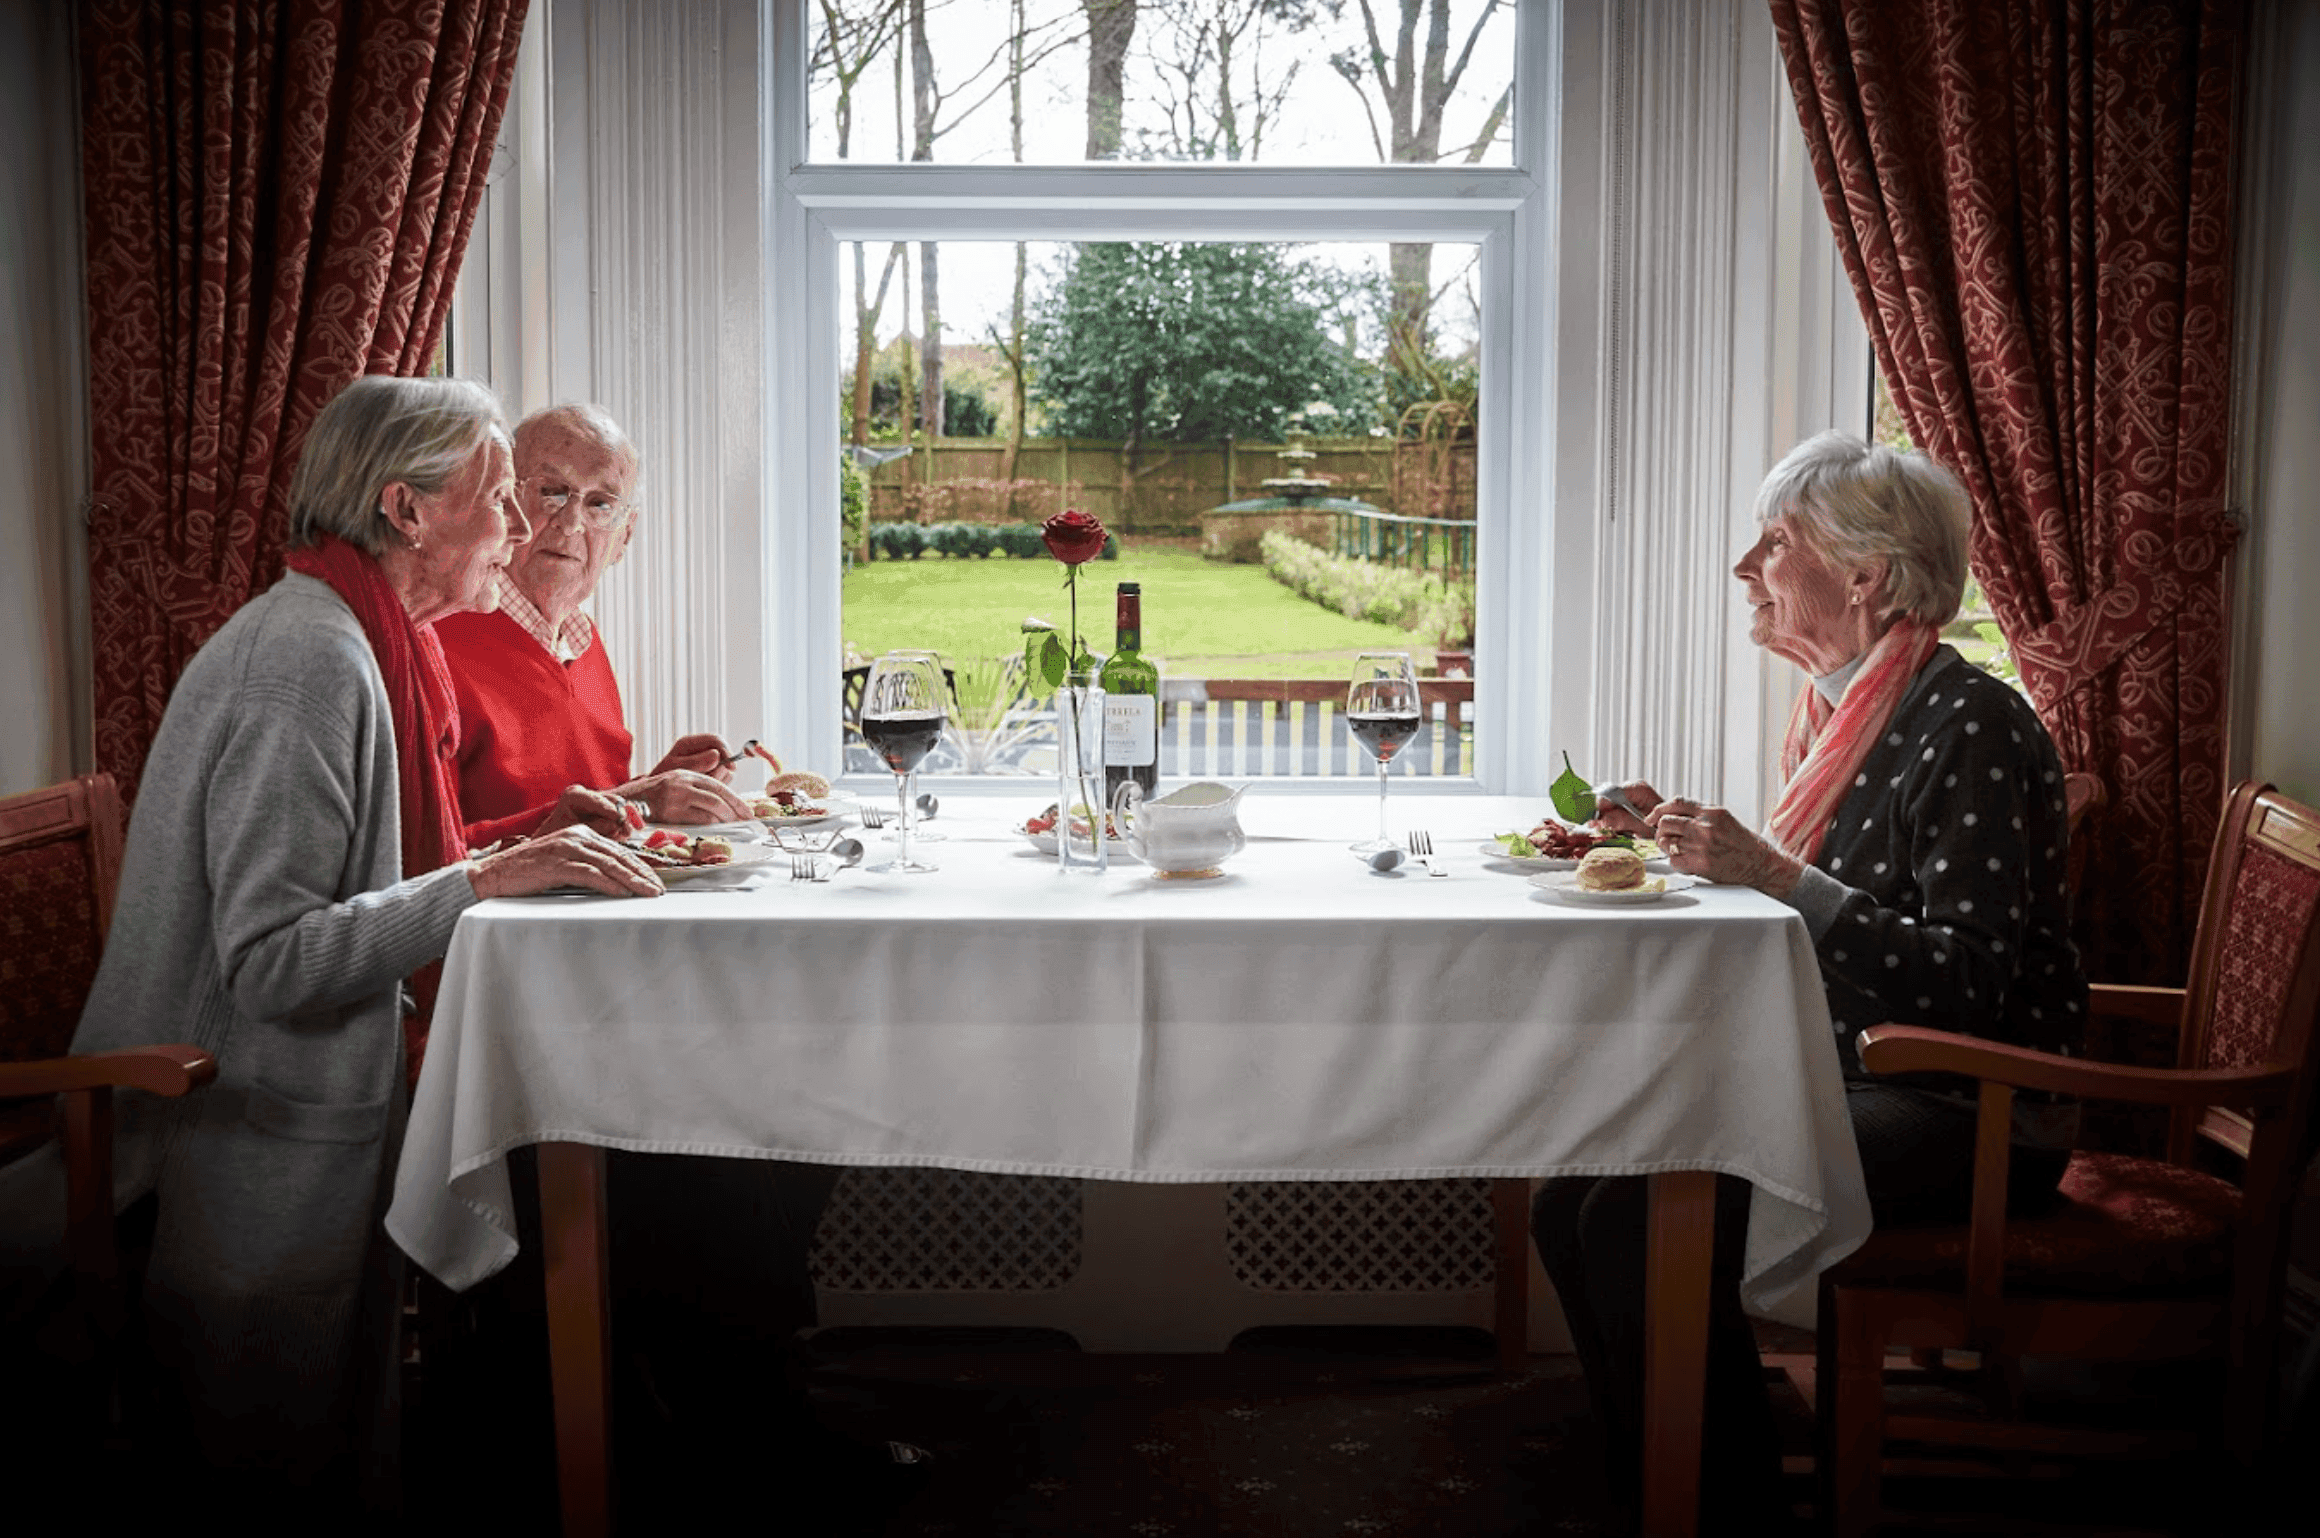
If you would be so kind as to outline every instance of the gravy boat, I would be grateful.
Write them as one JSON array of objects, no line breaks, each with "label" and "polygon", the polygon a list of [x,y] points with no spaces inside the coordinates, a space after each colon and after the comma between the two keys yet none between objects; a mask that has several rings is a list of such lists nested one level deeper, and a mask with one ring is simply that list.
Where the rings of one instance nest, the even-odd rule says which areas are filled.
[{"label": "gravy boat", "polygon": [[1193,879],[1220,875],[1223,861],[1245,848],[1246,838],[1237,821],[1237,803],[1247,787],[1230,787],[1214,782],[1196,782],[1151,800],[1142,799],[1133,781],[1125,781],[1114,796],[1113,821],[1132,852],[1161,878]]}]

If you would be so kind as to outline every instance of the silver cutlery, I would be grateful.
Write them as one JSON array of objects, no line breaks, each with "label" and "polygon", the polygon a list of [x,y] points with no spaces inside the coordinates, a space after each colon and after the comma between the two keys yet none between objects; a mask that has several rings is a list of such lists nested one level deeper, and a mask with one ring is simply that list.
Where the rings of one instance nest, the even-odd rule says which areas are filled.
[{"label": "silver cutlery", "polygon": [[1410,853],[1419,860],[1431,876],[1445,877],[1449,874],[1446,865],[1438,863],[1434,857],[1430,834],[1422,830],[1412,830],[1407,836],[1406,842]]},{"label": "silver cutlery", "polygon": [[932,819],[936,814],[940,803],[932,793],[918,795],[915,805],[921,819]]},{"label": "silver cutlery", "polygon": [[873,830],[882,829],[894,814],[888,812],[882,808],[865,805],[860,806],[858,813],[864,826]]},{"label": "silver cutlery", "polygon": [[832,872],[824,869],[819,856],[809,853],[801,853],[790,856],[790,877],[791,881],[827,882]]},{"label": "silver cutlery", "polygon": [[1366,856],[1366,863],[1374,872],[1383,873],[1393,871],[1403,863],[1405,856],[1401,849],[1390,846]]},{"label": "silver cutlery", "polygon": [[849,868],[859,865],[865,855],[865,848],[859,840],[848,838],[840,838],[830,845],[828,852],[833,860],[833,870]]}]

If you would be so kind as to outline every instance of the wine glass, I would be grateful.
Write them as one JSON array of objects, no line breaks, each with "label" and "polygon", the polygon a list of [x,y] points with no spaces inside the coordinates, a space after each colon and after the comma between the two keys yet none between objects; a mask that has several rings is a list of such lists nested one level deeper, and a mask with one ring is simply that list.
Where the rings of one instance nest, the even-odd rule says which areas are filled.
[{"label": "wine glass", "polygon": [[[887,655],[931,658],[937,670],[943,675],[946,718],[957,709],[957,695],[938,653],[929,650],[901,649]],[[913,830],[914,843],[925,845],[946,841],[946,835],[936,829],[925,826],[922,820]],[[909,773],[903,792],[915,812],[920,802],[915,766]],[[880,835],[885,841],[899,837],[899,824]]]},{"label": "wine glass", "polygon": [[946,719],[944,686],[939,658],[927,652],[891,652],[877,659],[865,686],[861,728],[865,740],[896,776],[899,808],[899,832],[894,859],[872,869],[902,873],[933,871],[938,867],[913,858],[912,841],[915,810],[909,788],[911,771],[937,742]]},{"label": "wine glass", "polygon": [[1379,781],[1378,830],[1375,839],[1350,846],[1356,854],[1371,855],[1396,847],[1387,835],[1386,802],[1389,763],[1398,751],[1415,736],[1421,723],[1418,685],[1409,655],[1401,652],[1366,652],[1359,654],[1353,666],[1346,707],[1346,722],[1355,739],[1377,760]]}]

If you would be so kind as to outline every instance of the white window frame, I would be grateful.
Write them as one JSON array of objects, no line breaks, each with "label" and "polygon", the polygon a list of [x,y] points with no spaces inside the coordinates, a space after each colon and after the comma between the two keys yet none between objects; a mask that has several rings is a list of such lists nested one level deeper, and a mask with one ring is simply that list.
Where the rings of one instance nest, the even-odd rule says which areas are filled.
[{"label": "white window frame", "polygon": [[[1429,786],[1542,795],[1565,751],[1594,774],[1641,774],[1761,819],[1796,670],[1754,649],[1724,570],[1753,536],[1748,502],[1765,469],[1819,427],[1866,427],[1869,349],[1811,174],[1761,0],[1701,0],[1695,10],[1612,0],[1522,0],[1512,167],[1324,169],[1123,164],[1041,167],[806,163],[806,0],[543,0],[533,6],[502,144],[515,161],[486,197],[454,313],[459,367],[486,372],[513,414],[568,399],[601,401],[636,434],[645,454],[647,526],[596,596],[643,763],[685,730],[762,736],[802,764],[841,763],[841,557],[836,516],[843,242],[855,239],[1420,239],[1479,247],[1482,297],[1475,776]],[[957,785],[1001,793],[1024,783],[991,776]]]},{"label": "white window frame", "polygon": [[[816,514],[837,504],[838,391],[812,383],[840,378],[839,247],[863,239],[1429,241],[1480,247],[1483,329],[1477,446],[1477,718],[1473,778],[1430,782],[1428,788],[1490,790],[1543,782],[1545,742],[1584,728],[1584,697],[1551,703],[1548,712],[1514,709],[1538,678],[1551,675],[1550,605],[1517,599],[1550,590],[1552,534],[1542,521],[1512,516],[1551,482],[1551,391],[1524,385],[1549,379],[1555,202],[1535,168],[1552,164],[1552,65],[1556,55],[1556,6],[1523,6],[1518,13],[1514,168],[1272,169],[1113,164],[1063,167],[807,163],[806,50],[811,46],[805,7],[771,3],[766,165],[776,168],[766,197],[768,525],[803,537],[768,565],[765,677],[783,684],[767,702],[768,723],[782,741],[806,744],[807,761],[836,763],[840,758],[840,551],[837,519]],[[1498,660],[1539,657],[1549,670],[1515,669]]]}]

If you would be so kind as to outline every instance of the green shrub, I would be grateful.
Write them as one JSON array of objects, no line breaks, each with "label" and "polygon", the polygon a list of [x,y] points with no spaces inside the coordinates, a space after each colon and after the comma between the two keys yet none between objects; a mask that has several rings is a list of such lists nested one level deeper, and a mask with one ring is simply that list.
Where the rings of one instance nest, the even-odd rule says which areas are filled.
[{"label": "green shrub", "polygon": [[841,537],[844,562],[850,566],[856,552],[863,544],[868,523],[868,486],[866,478],[850,457],[841,455]]},{"label": "green shrub", "polygon": [[1272,577],[1306,598],[1351,618],[1409,629],[1437,646],[1465,646],[1472,640],[1474,593],[1472,581],[1447,583],[1435,573],[1383,565],[1338,556],[1275,529],[1264,534],[1261,544],[1264,563]]},{"label": "green shrub", "polygon": [[[953,559],[984,558],[1003,553],[1019,559],[1045,558],[1047,554],[1039,524],[990,525],[956,522],[929,523],[891,522],[871,525],[868,540],[874,558],[883,560],[916,559],[930,550]],[[1121,554],[1118,537],[1108,535],[1100,559],[1117,560]]]}]

